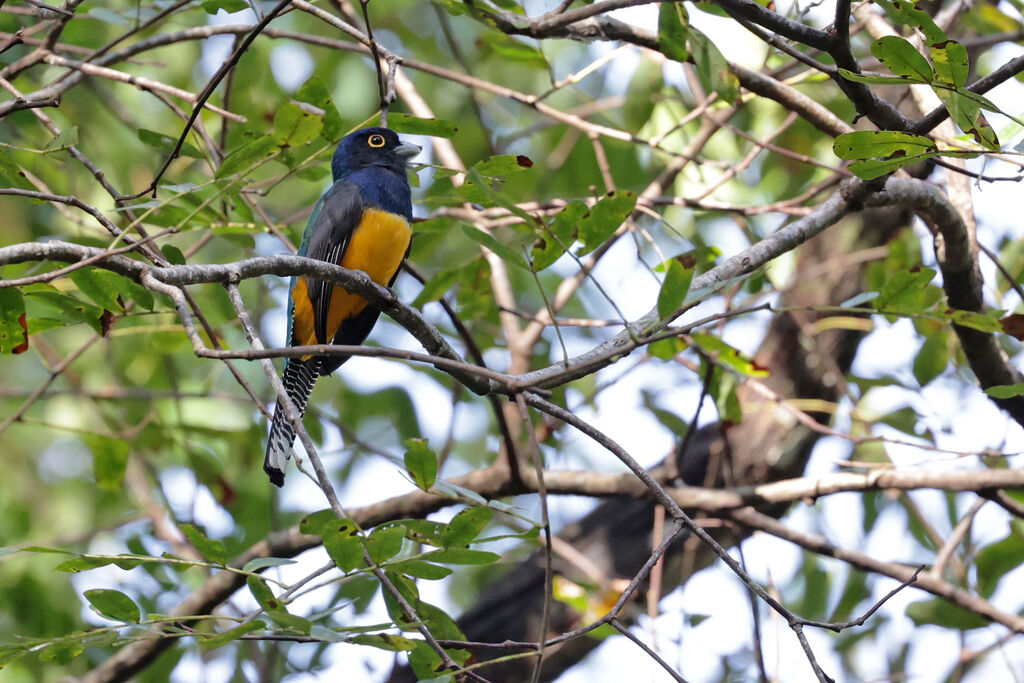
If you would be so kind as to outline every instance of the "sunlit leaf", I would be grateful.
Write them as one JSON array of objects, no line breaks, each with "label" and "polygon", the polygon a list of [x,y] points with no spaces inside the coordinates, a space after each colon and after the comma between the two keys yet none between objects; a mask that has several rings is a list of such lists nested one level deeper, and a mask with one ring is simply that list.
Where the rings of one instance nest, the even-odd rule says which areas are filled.
[{"label": "sunlit leaf", "polygon": [[[292,102],[285,102],[276,112],[274,120],[274,140],[281,146],[298,146],[307,144],[319,136],[323,125],[323,117],[312,114],[305,109]],[[229,174],[222,166],[218,173],[218,177],[223,177]]]},{"label": "sunlit leaf", "polygon": [[926,58],[907,40],[898,36],[883,36],[872,43],[871,48],[872,54],[895,74],[907,77],[911,80],[921,83],[930,83],[935,75]]},{"label": "sunlit leaf", "polygon": [[932,44],[930,48],[931,56],[935,71],[935,76],[940,80],[954,87],[959,88],[965,85],[969,72],[969,61],[966,48],[961,44],[955,41],[948,40]]},{"label": "sunlit leaf", "polygon": [[908,134],[896,131],[856,131],[840,135],[834,140],[833,149],[837,157],[845,160],[864,159],[880,157],[888,157],[898,154],[906,156],[916,155],[937,150],[935,142],[924,136]]},{"label": "sunlit leaf", "polygon": [[322,78],[314,75],[305,82],[293,96],[297,101],[309,103],[324,110],[322,121],[321,135],[329,141],[336,141],[345,131],[345,125]]}]

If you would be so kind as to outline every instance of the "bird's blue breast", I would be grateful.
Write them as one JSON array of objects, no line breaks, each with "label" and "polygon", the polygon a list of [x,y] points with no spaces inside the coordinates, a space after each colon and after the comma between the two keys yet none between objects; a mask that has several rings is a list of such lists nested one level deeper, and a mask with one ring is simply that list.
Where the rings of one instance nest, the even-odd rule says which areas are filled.
[{"label": "bird's blue breast", "polygon": [[355,171],[343,178],[358,185],[364,205],[400,215],[410,222],[412,215],[410,186],[406,177],[388,169],[376,166],[369,166]]}]

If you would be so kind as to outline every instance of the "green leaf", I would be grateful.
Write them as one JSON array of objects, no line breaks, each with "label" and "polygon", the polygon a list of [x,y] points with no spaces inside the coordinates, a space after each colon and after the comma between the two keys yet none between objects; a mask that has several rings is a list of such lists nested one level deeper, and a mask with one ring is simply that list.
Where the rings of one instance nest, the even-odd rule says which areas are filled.
[{"label": "green leaf", "polygon": [[984,332],[991,333],[1003,332],[1003,328],[997,315],[990,313],[981,313],[957,309],[948,312],[951,321],[955,324]]},{"label": "green leaf", "polygon": [[400,636],[385,633],[383,634],[358,634],[352,637],[349,641],[355,644],[364,645],[388,651],[398,652],[399,651],[411,651],[416,648],[420,641],[414,640]]},{"label": "green leaf", "polygon": [[[166,135],[140,127],[137,131],[138,139],[143,143],[160,151],[166,154],[172,154],[179,138]],[[202,152],[194,146],[186,141],[184,141],[179,151],[180,155],[199,159],[203,158]]]},{"label": "green leaf", "polygon": [[619,190],[607,194],[584,215],[578,227],[578,238],[583,245],[576,256],[582,256],[592,251],[600,246],[613,235],[635,208],[637,197],[636,192]]},{"label": "green leaf", "polygon": [[992,623],[988,619],[971,610],[950,603],[940,598],[936,598],[929,600],[921,601],[910,604],[906,609],[905,613],[917,626],[932,625],[959,630],[967,630],[984,627]]},{"label": "green leaf", "polygon": [[944,330],[935,332],[926,337],[925,341],[915,357],[913,365],[913,373],[919,385],[923,387],[943,373],[951,359],[951,354],[948,342],[948,336]]},{"label": "green leaf", "polygon": [[908,0],[877,0],[876,4],[880,5],[886,12],[895,24],[920,28],[924,34],[926,39],[930,43],[937,43],[946,40],[946,34],[935,24],[934,20],[926,11],[916,8],[915,2]]},{"label": "green leaf", "polygon": [[270,136],[263,136],[249,142],[231,152],[222,162],[215,175],[217,179],[225,178],[249,170],[256,162],[265,158],[278,146],[277,140]]},{"label": "green leaf", "polygon": [[322,122],[321,136],[332,142],[336,141],[345,130],[345,125],[338,111],[322,78],[318,76],[313,76],[304,83],[295,94],[294,98],[298,101],[309,103],[324,110]]},{"label": "green leaf", "polygon": [[446,577],[454,572],[449,568],[415,559],[405,560],[389,565],[389,570],[399,572],[407,576],[427,580],[438,580]]},{"label": "green leaf", "polygon": [[329,509],[325,509],[309,514],[300,520],[299,525],[299,531],[304,534],[315,535],[321,535],[326,524],[338,520],[333,511]]},{"label": "green leaf", "polygon": [[[307,111],[293,102],[285,102],[277,111],[274,121],[274,139],[278,145],[294,147],[307,144],[319,136],[323,126],[323,118]],[[217,176],[222,178],[220,169]]]},{"label": "green leaf", "polygon": [[388,127],[397,132],[445,138],[450,138],[454,136],[458,129],[455,123],[450,120],[421,118],[409,115],[396,113],[388,113]]},{"label": "green leaf", "polygon": [[574,200],[561,210],[541,234],[531,251],[531,267],[538,272],[545,269],[555,263],[566,251],[571,245],[574,240],[573,236],[580,222],[588,210],[587,204],[579,200]]},{"label": "green leaf", "polygon": [[374,563],[380,565],[398,554],[401,550],[406,533],[404,526],[397,524],[374,529],[366,539],[366,549]]},{"label": "green leaf", "polygon": [[220,9],[226,12],[231,13],[242,11],[248,8],[248,4],[243,0],[203,0],[202,3],[203,10],[210,14],[217,14]]},{"label": "green leaf", "polygon": [[678,309],[685,298],[694,274],[694,270],[685,266],[678,259],[670,259],[666,264],[666,274],[660,289],[657,301],[657,311],[660,319],[666,319]]},{"label": "green leaf", "polygon": [[103,616],[116,621],[138,623],[141,617],[139,608],[131,598],[122,592],[110,589],[92,589],[84,592],[84,596],[96,612]]},{"label": "green leaf", "polygon": [[0,182],[7,186],[15,188],[31,190],[36,190],[35,186],[27,179],[24,173],[8,154],[5,150],[0,149]]},{"label": "green leaf", "polygon": [[110,491],[115,491],[120,489],[123,483],[130,449],[129,443],[125,441],[96,435],[89,435],[83,439],[93,453],[93,472],[98,486],[102,489]]},{"label": "green leaf", "polygon": [[89,268],[80,268],[69,273],[69,277],[82,293],[99,307],[112,312],[119,312],[124,310],[123,304],[118,301],[120,276],[109,271]]},{"label": "green leaf", "polygon": [[691,26],[689,44],[699,81],[706,91],[718,93],[720,100],[730,104],[736,101],[739,93],[739,82],[737,77],[730,69],[728,63],[713,41],[700,31]]},{"label": "green leaf", "polygon": [[[86,323],[96,331],[100,332],[100,318],[103,313],[102,309],[78,300],[73,297],[54,291],[41,290],[29,292],[26,301],[26,307],[34,303],[38,303],[56,311],[60,319],[67,323],[80,322]],[[52,317],[45,315],[41,315],[38,317]]]},{"label": "green leaf", "polygon": [[44,546],[32,545],[24,547],[13,549],[16,552],[52,553],[53,554],[73,554],[68,551],[60,548]]},{"label": "green leaf", "polygon": [[166,244],[161,247],[161,252],[171,265],[186,265],[186,260],[184,255],[178,247],[168,244]]},{"label": "green leaf", "polygon": [[236,640],[242,636],[266,628],[265,622],[258,620],[244,623],[234,628],[230,629],[212,637],[200,639],[199,644],[206,649],[213,649],[227,644]]},{"label": "green leaf", "polygon": [[981,110],[981,106],[977,100],[963,93],[942,88],[934,88],[935,92],[943,102],[951,118],[961,130],[973,137],[976,142],[990,150],[997,152],[1000,148],[1000,144],[997,136]]},{"label": "green leaf", "polygon": [[[424,641],[417,641],[415,649],[409,653],[409,664],[417,680],[429,683],[450,683],[455,680],[450,676],[443,676],[439,671],[442,665],[440,657],[434,649]],[[442,0],[453,4],[457,7],[463,3],[455,3],[451,0]]]},{"label": "green leaf", "polygon": [[461,226],[463,231],[470,239],[493,252],[508,264],[517,266],[525,270],[529,270],[524,258],[518,253],[499,241],[492,235],[483,231],[476,227],[464,222]]},{"label": "green leaf", "polygon": [[364,565],[363,548],[363,542],[359,535],[358,528],[349,520],[336,520],[323,526],[322,533],[325,549],[341,571],[348,572]]},{"label": "green leaf", "polygon": [[863,601],[871,596],[871,590],[868,586],[868,574],[861,572],[850,572],[837,605],[828,617],[828,622],[836,622],[849,620],[854,614],[854,609]]},{"label": "green leaf", "polygon": [[85,645],[81,638],[71,637],[66,637],[52,643],[42,650],[39,655],[41,660],[61,665],[65,665],[69,663],[76,657],[84,651]]},{"label": "green leaf", "polygon": [[[660,98],[659,94],[664,86],[663,71],[662,64],[647,54],[641,54],[639,63],[630,80],[625,96],[625,100],[622,109],[627,131],[639,131],[650,119]],[[664,12],[673,3],[662,3],[660,11]],[[674,3],[675,6],[682,7],[682,3]],[[666,44],[661,40],[662,45]]]},{"label": "green leaf", "polygon": [[75,573],[109,565],[114,563],[113,557],[77,557],[58,564],[53,570],[71,573]]},{"label": "green leaf", "polygon": [[295,172],[295,176],[305,181],[312,182],[320,182],[330,174],[330,170],[321,166],[310,166],[297,169]]},{"label": "green leaf", "polygon": [[1010,526],[1010,534],[1003,539],[984,548],[976,555],[975,564],[977,572],[977,590],[984,598],[991,598],[1002,578],[1009,572],[1024,564],[1024,524],[1019,520],[1012,520]]},{"label": "green leaf", "polygon": [[959,89],[965,85],[969,72],[969,61],[966,48],[956,41],[948,40],[930,45],[931,56],[935,71],[935,75],[940,81]]},{"label": "green leaf", "polygon": [[920,81],[904,76],[867,75],[854,72],[840,67],[838,71],[843,78],[852,82],[875,85],[896,84],[905,84],[916,83]]},{"label": "green leaf", "polygon": [[916,271],[903,270],[896,271],[884,285],[873,303],[879,311],[908,312],[922,312],[926,307],[935,302],[936,294],[930,293],[926,290],[936,274],[934,270],[929,268],[922,268]]},{"label": "green leaf", "polygon": [[426,491],[434,484],[438,471],[438,462],[436,454],[431,450],[424,439],[408,439],[405,444],[407,449],[404,456],[406,470],[417,486]]},{"label": "green leaf", "polygon": [[689,36],[689,24],[687,12],[681,1],[660,3],[658,29],[658,47],[666,56],[684,64],[689,59],[689,53],[686,47],[686,42]]},{"label": "green leaf", "polygon": [[[714,368],[709,385],[709,393],[714,399],[721,421],[736,424],[742,422],[743,416],[743,411],[736,392],[738,382],[735,375],[720,368]],[[702,373],[708,361],[702,359]]]},{"label": "green leaf", "polygon": [[684,342],[675,336],[670,338],[662,339],[652,343],[647,346],[647,350],[648,354],[661,360],[667,361],[673,359],[675,355],[685,350],[686,346]]},{"label": "green leaf", "polygon": [[13,287],[0,289],[0,355],[15,353],[27,350],[28,336],[24,298],[19,290]]},{"label": "green leaf", "polygon": [[280,611],[284,609],[283,604],[275,597],[267,584],[260,578],[251,575],[246,578],[247,585],[254,598],[261,607],[269,613],[276,611]]},{"label": "green leaf", "polygon": [[908,156],[937,151],[935,143],[927,137],[894,131],[856,131],[840,135],[834,141],[833,150],[837,157],[844,160],[867,159],[881,157],[890,157],[894,155]]},{"label": "green leaf", "polygon": [[312,622],[300,616],[291,614],[282,608],[282,609],[267,612],[268,616],[280,627],[308,634],[312,627]]},{"label": "green leaf", "polygon": [[466,548],[452,547],[429,552],[424,555],[422,559],[437,563],[447,564],[470,565],[477,565],[492,564],[501,559],[500,555],[492,552],[475,550]]},{"label": "green leaf", "polygon": [[248,572],[254,572],[268,567],[283,566],[297,563],[290,559],[270,557],[264,557],[251,560],[245,564],[242,570]]},{"label": "green leaf", "polygon": [[495,177],[502,178],[510,174],[520,172],[533,167],[533,161],[524,155],[503,154],[505,155],[496,155],[485,160],[480,161],[473,165],[472,169],[484,177]]},{"label": "green leaf", "polygon": [[906,77],[912,81],[920,83],[930,83],[935,76],[926,58],[906,39],[896,36],[883,36],[871,44],[871,53],[895,74]]},{"label": "green leaf", "polygon": [[401,521],[406,530],[406,538],[414,542],[437,546],[441,545],[441,537],[448,525],[431,520],[406,519]]},{"label": "green leaf", "polygon": [[493,511],[485,507],[469,507],[456,514],[448,524],[441,536],[441,543],[443,547],[448,548],[455,546],[465,546],[474,540],[483,530],[493,517]]},{"label": "green leaf", "polygon": [[438,271],[424,283],[423,287],[411,305],[419,309],[428,302],[439,300],[458,281],[465,268],[465,264],[459,264],[448,268],[444,268]]},{"label": "green leaf", "polygon": [[893,172],[906,166],[934,157],[937,153],[930,153],[921,155],[894,158],[885,160],[862,160],[852,162],[849,167],[850,171],[863,180],[871,180]]},{"label": "green leaf", "polygon": [[144,287],[126,278],[119,278],[119,285],[122,298],[126,298],[136,303],[142,308],[148,311],[153,311],[155,303],[155,301],[152,293]]},{"label": "green leaf", "polygon": [[[477,37],[476,41],[482,52],[488,57],[500,60],[503,66],[510,67],[521,71],[525,68],[534,68],[548,70],[548,63],[541,50],[505,34],[491,31],[483,33]],[[499,5],[508,4],[514,7],[521,13],[522,9],[513,2],[506,3],[502,0],[498,0],[495,4]]]},{"label": "green leaf", "polygon": [[73,126],[62,131],[45,145],[44,152],[51,153],[69,148],[78,144],[78,126]]},{"label": "green leaf", "polygon": [[[458,191],[470,202],[485,203],[489,200],[495,204],[505,208],[523,220],[525,224],[530,226],[538,224],[537,220],[518,206],[510,199],[496,189],[500,184],[500,178],[496,178],[493,184],[485,180],[485,175],[500,172],[505,173],[511,172],[508,168],[508,164],[514,164],[513,168],[517,167],[521,169],[531,166],[533,162],[524,156],[503,155],[477,164],[468,171],[468,179]],[[480,170],[488,171],[486,174]]]},{"label": "green leaf", "polygon": [[1015,383],[1017,384],[991,386],[984,390],[986,394],[995,398],[1006,399],[1024,395],[1024,383]]},{"label": "green leaf", "polygon": [[[24,647],[16,645],[0,645],[0,669],[23,656],[30,651],[28,647]],[[40,657],[45,656],[41,652]]]},{"label": "green leaf", "polygon": [[218,540],[210,539],[201,532],[195,525],[189,524],[181,524],[180,529],[199,553],[202,557],[215,564],[224,565],[227,561],[227,554],[223,543]]},{"label": "green leaf", "polygon": [[690,335],[693,340],[706,354],[720,363],[746,376],[755,377],[766,377],[771,374],[767,369],[758,365],[745,354],[725,342],[715,335],[701,332],[695,332]]}]

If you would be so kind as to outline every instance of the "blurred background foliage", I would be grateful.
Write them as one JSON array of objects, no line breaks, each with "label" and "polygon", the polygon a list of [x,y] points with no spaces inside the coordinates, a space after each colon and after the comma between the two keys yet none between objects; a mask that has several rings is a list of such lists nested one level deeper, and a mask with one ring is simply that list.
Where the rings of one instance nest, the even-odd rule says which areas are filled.
[{"label": "blurred background foliage", "polygon": [[[502,165],[493,189],[547,221],[574,200],[596,200],[611,191],[641,193],[682,154],[694,156],[600,261],[558,315],[610,323],[549,328],[527,355],[535,369],[592,347],[655,305],[663,275],[655,266],[693,249],[711,262],[758,241],[821,197],[810,189],[837,175],[831,137],[772,101],[744,92],[738,102],[708,101],[691,69],[650,50],[615,43],[510,37],[480,19],[471,3],[370,2],[374,37],[390,51],[443,72],[401,68],[437,120],[425,129],[444,132],[467,167],[507,154],[528,156],[530,167]],[[82,269],[75,276],[20,287],[31,337],[27,353],[0,356],[0,547],[46,546],[74,553],[195,556],[213,538],[229,558],[325,505],[316,487],[294,472],[280,497],[260,469],[267,421],[224,362],[196,359],[169,299],[104,270]],[[329,157],[342,135],[377,119],[378,97],[373,66],[354,41],[308,12],[292,11],[272,21],[209,101],[245,122],[205,111],[152,195],[119,203],[96,177],[126,196],[148,186],[183,128],[192,103],[141,84],[87,76],[61,95],[60,106],[12,111],[0,120],[5,186],[12,166],[24,172],[20,187],[80,199],[135,236],[161,234],[152,243],[170,263],[226,263],[261,254],[283,253],[298,242],[311,209],[329,181]],[[363,505],[411,490],[401,458],[409,439],[427,439],[448,478],[492,463],[502,444],[491,406],[431,367],[358,357],[315,389],[306,424],[348,506]],[[506,272],[496,275],[463,208],[468,199],[486,207],[498,204],[446,167],[429,136],[413,136],[427,148],[413,163],[416,233],[410,260],[427,285],[404,275],[396,285],[403,302],[414,302],[461,349],[460,338],[435,300],[445,295],[492,367],[504,371],[510,354],[493,284],[507,277],[518,313],[532,317],[578,269],[570,255],[535,273],[523,266],[541,234],[517,221],[488,223]],[[209,569],[152,562],[126,572],[109,565],[74,576],[52,570],[61,555],[5,554],[0,569],[0,631],[7,646],[23,638],[57,639],[25,657],[5,648],[4,681],[53,681],[84,673],[141,632],[111,631],[59,639],[111,623],[83,592],[97,588],[122,590],[148,615],[166,614],[209,575]],[[876,325],[899,327],[902,366],[874,358],[854,369],[836,427],[857,436],[897,437],[969,453],[998,448],[1008,426],[973,441],[956,432],[957,402],[975,390],[947,321],[929,314],[942,307],[940,288],[928,277],[905,320],[875,316]],[[106,46],[110,68],[197,94],[254,20],[246,2],[86,2],[78,3],[52,51],[77,61]],[[653,465],[682,437],[701,391],[701,373],[684,363],[639,354],[555,391],[552,400],[612,429]],[[344,646],[242,643],[208,651],[186,637],[137,678],[141,680],[244,680],[326,669]],[[121,246],[95,219],[69,205],[0,195],[3,246],[54,238],[97,247]],[[848,619],[878,597],[862,573],[838,574],[817,555],[805,553],[782,597],[808,619]],[[894,520],[914,562],[938,548],[927,521],[946,505],[936,524],[951,529],[965,506],[953,495],[897,506],[887,494],[866,493],[856,498],[863,529],[856,542],[868,547],[881,517]],[[735,27],[725,55],[785,79],[848,123],[855,118],[852,103],[823,76],[800,70]],[[375,582],[361,577],[325,589],[302,607],[330,624],[385,622]],[[552,468],[613,470],[609,458],[562,425],[536,417],[547,464]],[[873,256],[865,287],[880,292],[895,277],[935,261],[910,226]],[[242,282],[240,290],[268,345],[283,344],[286,280],[270,276]],[[799,278],[788,255],[698,311],[722,311],[769,299]],[[210,283],[188,288],[224,348],[249,348],[224,288]],[[29,39],[0,54],[1,69],[32,53],[51,24],[28,4],[6,4],[0,12],[0,39],[22,29]],[[956,26],[966,34],[1021,32],[1018,4],[974,3]],[[994,546],[1014,537],[1001,517],[1001,533],[963,551],[994,556],[987,568],[991,590],[1019,564],[1020,546]],[[494,569],[460,570],[432,596],[455,612],[471,604]],[[845,633],[831,644],[849,681],[864,673],[855,648],[895,615],[882,612],[868,627]],[[711,330],[746,353],[755,352],[767,318],[759,313],[720,323]],[[1024,262],[1023,243],[997,220],[982,231],[1018,283]],[[727,652],[702,680],[749,679],[754,666],[749,644]],[[40,63],[16,73],[9,84],[26,94],[79,72]],[[830,456],[892,461],[893,448],[874,441],[854,446],[836,439]],[[385,317],[370,338],[373,344],[419,349],[414,340]],[[235,370],[268,405],[273,395],[258,363],[233,361]],[[996,309],[1019,306],[1007,277],[992,273],[988,294]],[[516,538],[488,545],[512,565],[537,543]],[[503,512],[482,535],[522,534],[532,525]],[[541,113],[538,104],[623,134],[604,136]],[[5,280],[44,273],[61,264],[4,265]],[[967,632],[940,604],[920,621]],[[722,21],[688,4],[692,20],[722,36]],[[735,384],[717,382],[712,402],[724,413]],[[626,18],[657,29],[657,7],[647,6]],[[907,636],[884,670],[900,672],[911,640]],[[396,128],[399,114],[422,115],[401,95],[390,110]],[[511,499],[536,524],[539,509],[534,498]],[[556,527],[586,508],[572,503],[555,511]],[[246,592],[227,611],[244,615],[256,605]],[[942,384],[944,407],[922,392],[931,383]],[[809,194],[787,210],[758,210]],[[975,63],[998,64],[1000,57],[983,51]],[[92,172],[68,149],[72,144],[98,171]],[[485,85],[472,88],[456,81],[465,74]],[[524,13],[515,2],[496,2],[504,11]],[[194,538],[179,530],[186,523],[203,530]],[[1019,355],[1020,344],[1004,336],[1006,350]],[[552,8],[526,2],[530,16]],[[672,198],[693,199],[688,207],[670,205]]]}]

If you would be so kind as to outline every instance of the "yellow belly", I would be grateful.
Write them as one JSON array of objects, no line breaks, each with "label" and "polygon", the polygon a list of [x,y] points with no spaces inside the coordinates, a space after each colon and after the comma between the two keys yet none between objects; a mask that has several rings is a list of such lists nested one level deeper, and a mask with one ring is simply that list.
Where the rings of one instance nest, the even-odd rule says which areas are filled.
[{"label": "yellow belly", "polygon": [[[364,212],[361,222],[354,230],[340,265],[348,269],[364,271],[375,282],[386,287],[394,277],[400,267],[410,243],[412,231],[408,223],[403,217],[376,209],[369,209]],[[362,312],[369,303],[361,297],[348,292],[339,286],[335,286],[331,294],[325,343],[331,343],[342,322]],[[295,341],[301,345],[313,345],[319,343],[316,338],[313,317],[313,307],[309,297],[305,278],[300,278],[293,292]]]}]

